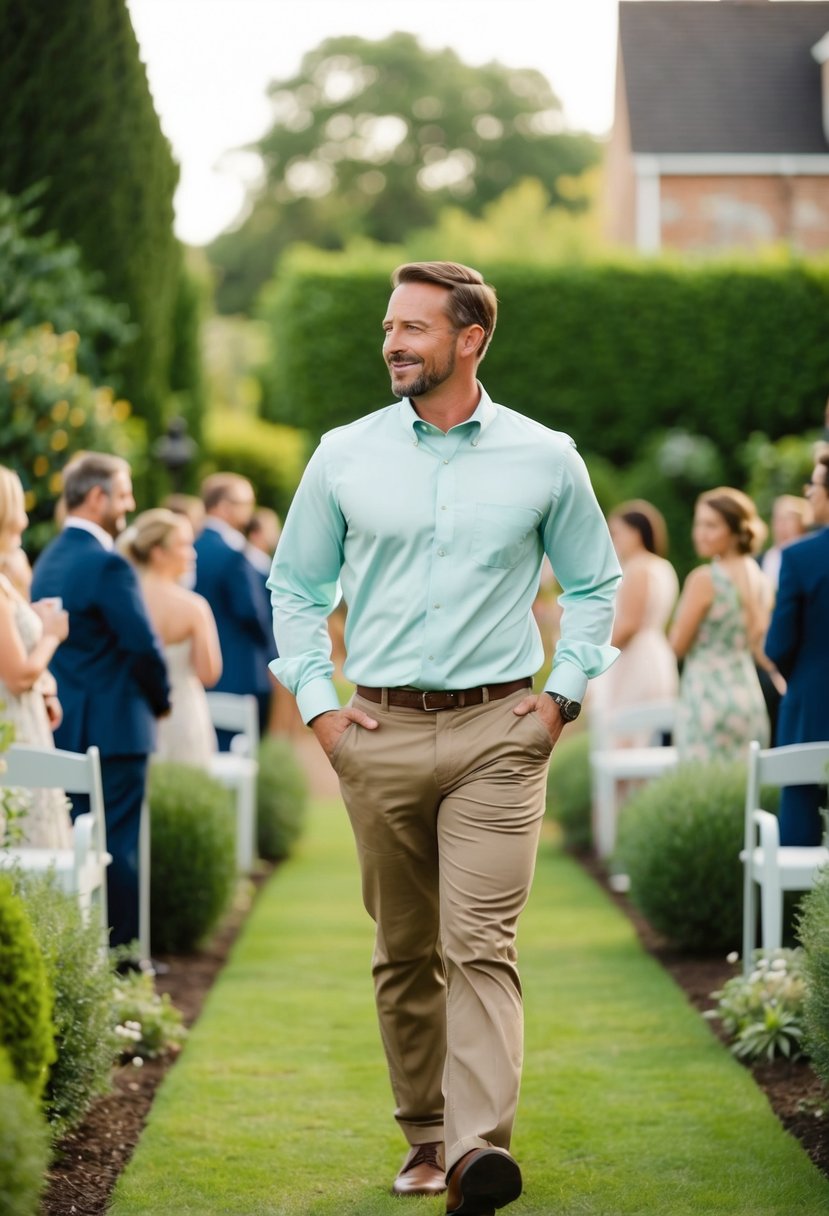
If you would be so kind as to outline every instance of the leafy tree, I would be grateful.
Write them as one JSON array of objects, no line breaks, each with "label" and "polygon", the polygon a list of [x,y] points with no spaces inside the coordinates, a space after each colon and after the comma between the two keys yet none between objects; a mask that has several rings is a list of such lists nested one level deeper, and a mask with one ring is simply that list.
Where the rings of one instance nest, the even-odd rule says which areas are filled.
[{"label": "leafy tree", "polygon": [[432,226],[446,204],[457,204],[474,216],[521,178],[538,178],[553,203],[577,210],[580,203],[559,186],[562,178],[578,175],[598,160],[598,144],[589,136],[564,132],[560,103],[545,77],[535,70],[507,68],[495,62],[477,68],[464,63],[453,50],[427,51],[412,34],[398,32],[376,43],[353,36],[328,39],[304,57],[298,75],[271,85],[275,121],[257,147],[265,164],[265,180],[244,223],[212,244],[211,256],[224,275],[216,301],[223,311],[246,310],[261,286],[271,275],[278,255],[290,242],[305,241],[329,249],[342,248],[351,237],[364,236],[386,243],[400,242],[411,230]]},{"label": "leafy tree", "polygon": [[31,189],[18,198],[0,193],[0,336],[8,337],[38,326],[49,325],[58,334],[75,333],[78,337],[76,356],[79,371],[94,380],[108,379],[119,391],[122,386],[119,368],[123,351],[135,337],[135,327],[129,323],[127,306],[114,303],[101,294],[103,276],[85,270],[79,248],[71,242],[61,242],[55,232],[39,235],[35,230],[40,214],[36,203],[42,189]]}]

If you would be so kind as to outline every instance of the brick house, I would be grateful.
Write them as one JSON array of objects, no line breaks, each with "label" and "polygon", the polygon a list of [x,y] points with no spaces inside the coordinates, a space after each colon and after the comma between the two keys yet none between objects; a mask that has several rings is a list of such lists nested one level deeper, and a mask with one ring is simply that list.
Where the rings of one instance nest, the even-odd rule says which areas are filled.
[{"label": "brick house", "polygon": [[829,249],[829,2],[764,0],[620,0],[614,125],[607,156],[606,207],[608,234],[613,241],[649,254],[664,249],[708,252],[732,247],[753,248],[781,240],[803,254]]}]

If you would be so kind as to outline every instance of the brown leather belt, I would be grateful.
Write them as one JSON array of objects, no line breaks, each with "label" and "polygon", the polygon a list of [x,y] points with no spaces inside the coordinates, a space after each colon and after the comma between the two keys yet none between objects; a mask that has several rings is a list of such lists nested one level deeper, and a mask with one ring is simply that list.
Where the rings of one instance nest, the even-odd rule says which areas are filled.
[{"label": "brown leather belt", "polygon": [[523,689],[531,688],[532,682],[530,678],[524,678],[519,680],[462,690],[438,691],[425,691],[403,688],[369,688],[358,685],[356,691],[359,696],[374,703],[381,704],[386,693],[388,706],[416,709],[429,712],[473,706],[481,704],[486,700],[497,700]]}]

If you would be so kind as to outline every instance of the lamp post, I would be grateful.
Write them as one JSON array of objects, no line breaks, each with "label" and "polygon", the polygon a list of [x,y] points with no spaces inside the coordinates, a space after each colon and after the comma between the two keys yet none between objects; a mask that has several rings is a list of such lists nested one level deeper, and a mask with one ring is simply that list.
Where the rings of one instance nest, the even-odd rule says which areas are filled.
[{"label": "lamp post", "polygon": [[174,417],[169,422],[165,434],[157,439],[152,448],[153,454],[167,469],[175,492],[181,492],[184,472],[196,453],[197,445],[187,432],[187,421],[181,417]]}]

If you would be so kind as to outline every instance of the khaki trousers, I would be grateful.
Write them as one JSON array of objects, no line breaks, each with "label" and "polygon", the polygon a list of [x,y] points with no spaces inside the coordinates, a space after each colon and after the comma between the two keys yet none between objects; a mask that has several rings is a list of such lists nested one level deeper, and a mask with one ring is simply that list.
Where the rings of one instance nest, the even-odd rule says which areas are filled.
[{"label": "khaki trousers", "polygon": [[396,1104],[396,1117],[410,1144],[445,1140],[447,1170],[468,1150],[489,1143],[508,1149],[518,1097],[523,1051],[523,1013],[515,944],[516,926],[531,885],[545,800],[546,770],[552,746],[548,731],[534,713],[518,718],[512,708],[528,694],[525,689],[503,699],[468,708],[429,712],[378,705],[355,696],[353,703],[380,722],[373,732],[352,723],[337,743],[332,757],[356,839],[365,906],[377,926],[373,971],[378,1016]]}]

